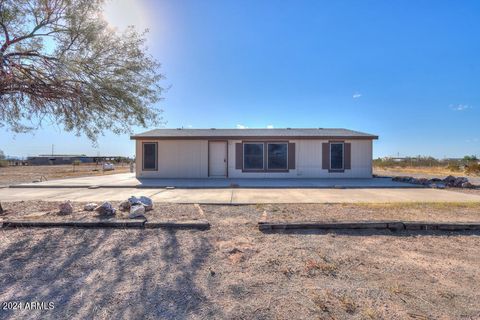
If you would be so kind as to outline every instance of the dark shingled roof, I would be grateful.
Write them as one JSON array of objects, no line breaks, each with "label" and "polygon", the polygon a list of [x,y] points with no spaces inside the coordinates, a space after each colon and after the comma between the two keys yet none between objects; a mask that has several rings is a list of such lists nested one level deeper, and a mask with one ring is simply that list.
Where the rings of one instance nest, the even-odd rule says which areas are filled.
[{"label": "dark shingled roof", "polygon": [[150,138],[167,139],[207,139],[211,138],[224,139],[247,139],[256,138],[263,139],[268,138],[272,139],[277,138],[315,139],[316,138],[320,139],[324,138],[331,139],[378,139],[378,136],[361,132],[339,128],[282,128],[268,129],[264,128],[260,129],[213,129],[157,129],[138,134],[131,136],[131,139],[146,139]]}]

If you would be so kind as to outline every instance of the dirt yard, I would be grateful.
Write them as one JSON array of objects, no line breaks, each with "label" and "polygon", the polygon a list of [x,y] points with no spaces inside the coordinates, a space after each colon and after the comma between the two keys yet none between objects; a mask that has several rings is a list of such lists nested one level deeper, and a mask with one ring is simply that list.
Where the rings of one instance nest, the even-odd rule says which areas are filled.
[{"label": "dirt yard", "polygon": [[[29,220],[63,221],[68,220],[88,221],[103,220],[107,218],[100,216],[94,211],[84,211],[84,205],[89,202],[72,202],[73,208],[73,213],[68,215],[59,215],[59,201],[21,201],[19,202],[3,202],[2,206],[6,213],[0,216],[0,222],[4,219]],[[147,211],[146,215],[150,221],[164,220],[175,221],[196,220],[205,218],[196,206],[189,204],[173,204],[163,203],[161,204],[155,204],[153,210]],[[128,219],[128,212],[124,212],[118,210],[120,202],[115,200],[112,204],[117,210],[115,216],[108,219]],[[102,203],[96,203],[99,205]]]},{"label": "dirt yard", "polygon": [[394,172],[400,175],[417,174],[430,175],[439,176],[437,175],[446,176],[450,175],[459,176],[463,176],[466,174],[462,171],[453,171],[446,167],[447,166],[419,167],[412,166],[408,167],[375,167],[375,165],[373,169],[375,174],[383,174],[386,172]]},{"label": "dirt yard", "polygon": [[416,177],[431,178],[435,177],[444,178],[450,175],[467,177],[471,181],[475,183],[480,184],[480,176],[476,175],[468,175],[461,171],[452,171],[445,167],[389,167],[385,168],[373,167],[373,174],[381,176],[411,176]]},{"label": "dirt yard", "polygon": [[115,165],[115,170],[102,172],[102,165],[88,164],[82,164],[77,166],[69,165],[57,165],[35,166],[20,166],[0,167],[0,185],[9,185],[23,183],[27,183],[42,179],[42,177],[50,180],[88,176],[123,173],[129,172],[129,164],[123,164]]},{"label": "dirt yard", "polygon": [[[291,221],[326,221],[331,222],[346,221],[391,220],[414,221],[453,222],[475,222],[480,221],[480,203],[430,203],[426,204],[418,203],[366,204],[272,204],[244,205],[239,207],[245,208],[245,212],[255,212],[259,219],[278,222]],[[0,219],[45,220],[51,221],[74,220],[88,220],[105,219],[94,212],[84,211],[83,207],[88,202],[72,202],[75,211],[69,215],[58,215],[60,201],[21,201],[19,202],[2,202],[3,209],[7,211]],[[188,220],[205,219],[205,213],[202,206],[187,204],[156,203],[153,209],[145,214],[148,220],[156,220],[181,221]],[[128,219],[128,212],[117,211],[115,218],[120,219]],[[112,205],[118,209],[120,202],[115,200]],[[225,208],[235,208],[232,206],[225,206]],[[252,216],[252,220],[258,219]]]},{"label": "dirt yard", "polygon": [[53,302],[54,310],[0,310],[0,318],[86,318],[109,319],[114,318],[267,319],[476,319],[480,317],[480,284],[478,271],[480,267],[480,238],[478,233],[338,232],[307,232],[266,234],[258,231],[257,222],[266,210],[269,216],[280,219],[296,217],[303,220],[320,211],[319,218],[331,211],[334,219],[343,219],[346,214],[361,218],[382,215],[423,219],[437,217],[448,220],[452,218],[478,219],[478,207],[454,205],[436,206],[413,205],[405,208],[390,206],[315,205],[305,206],[210,206],[201,206],[212,227],[209,231],[127,230],[39,229],[0,229],[0,302]]},{"label": "dirt yard", "polygon": [[431,203],[427,204],[417,203],[406,203],[376,204],[294,204],[276,205],[270,204],[257,207],[266,213],[265,220],[278,222],[287,221],[327,221],[331,222],[348,221],[366,221],[371,220],[375,221],[388,220],[413,221],[452,222],[475,222],[480,221],[480,203]]}]

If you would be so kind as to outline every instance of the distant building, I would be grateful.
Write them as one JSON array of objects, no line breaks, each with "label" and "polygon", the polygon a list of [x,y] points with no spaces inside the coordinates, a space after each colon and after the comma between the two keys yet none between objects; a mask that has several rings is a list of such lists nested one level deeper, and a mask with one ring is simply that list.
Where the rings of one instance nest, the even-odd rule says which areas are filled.
[{"label": "distant building", "polygon": [[14,158],[7,158],[6,161],[7,161],[9,166],[23,166],[28,165],[28,161],[27,160],[23,160]]},{"label": "distant building", "polygon": [[128,161],[129,159],[125,157],[117,156],[97,156],[75,155],[40,155],[36,156],[31,156],[27,157],[27,161],[29,165],[59,165],[72,164],[77,161],[81,163],[97,163],[109,161],[114,161],[118,160],[123,161]]},{"label": "distant building", "polygon": [[381,159],[383,160],[381,161],[386,161],[401,162],[405,162],[407,161],[412,162],[419,161],[419,159],[415,157],[385,157]]},{"label": "distant building", "polygon": [[460,162],[464,160],[463,158],[444,158],[439,161],[446,162]]}]

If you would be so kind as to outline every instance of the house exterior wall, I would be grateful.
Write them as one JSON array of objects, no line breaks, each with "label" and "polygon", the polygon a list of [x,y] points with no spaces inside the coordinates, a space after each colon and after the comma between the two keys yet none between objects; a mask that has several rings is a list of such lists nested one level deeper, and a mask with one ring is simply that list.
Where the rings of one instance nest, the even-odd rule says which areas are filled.
[{"label": "house exterior wall", "polygon": [[[322,168],[322,143],[326,143],[330,140],[313,139],[309,140],[288,140],[289,143],[295,143],[295,156],[296,162],[295,169],[291,169],[286,172],[244,172],[240,169],[236,169],[236,143],[242,143],[242,140],[228,140],[228,153],[227,172],[229,178],[372,178],[372,140],[368,139],[362,140],[356,139],[343,141],[351,144],[351,168],[341,172],[331,172]],[[140,178],[208,178],[208,140],[150,140],[136,140],[136,175]],[[158,142],[157,154],[158,164],[158,171],[143,171],[142,166],[143,161],[142,142]],[[288,141],[284,139],[280,141]]]},{"label": "house exterior wall", "polygon": [[[146,178],[208,178],[208,140],[137,140],[136,145],[136,173],[137,177]],[[147,171],[143,170],[143,158],[142,146],[143,142],[154,142],[158,143],[157,150],[158,171]]]},{"label": "house exterior wall", "polygon": [[351,143],[351,169],[335,173],[322,169],[322,143],[327,143],[329,140],[287,140],[291,143],[295,143],[296,163],[295,169],[291,169],[287,172],[241,172],[243,171],[235,168],[235,144],[243,142],[240,140],[230,140],[228,145],[229,149],[229,156],[228,167],[229,177],[234,178],[329,178],[372,178],[372,140],[345,140],[346,143]]}]

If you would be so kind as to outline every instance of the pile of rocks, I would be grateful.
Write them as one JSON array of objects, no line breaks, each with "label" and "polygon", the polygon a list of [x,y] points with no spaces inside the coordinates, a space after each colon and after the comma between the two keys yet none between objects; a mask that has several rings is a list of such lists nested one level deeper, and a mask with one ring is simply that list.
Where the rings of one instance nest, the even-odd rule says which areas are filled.
[{"label": "pile of rocks", "polygon": [[84,211],[94,211],[98,212],[99,215],[107,217],[111,216],[115,216],[116,210],[113,205],[109,202],[105,202],[100,205],[98,205],[95,203],[89,203],[84,206]]},{"label": "pile of rocks", "polygon": [[[145,218],[145,212],[153,209],[153,202],[151,198],[143,196],[138,198],[133,196],[126,200],[120,203],[119,207],[120,211],[129,212],[129,218]],[[83,207],[84,211],[96,211],[100,215],[106,217],[110,217],[115,216],[117,209],[109,202],[103,202],[100,206],[96,203],[88,203]],[[73,204],[69,201],[64,201],[59,206],[59,215],[65,215],[73,213]]]},{"label": "pile of rocks", "polygon": [[447,187],[462,188],[467,188],[472,189],[477,187],[469,182],[467,177],[460,177],[448,176],[444,179],[434,178],[430,179],[424,178],[416,178],[408,176],[399,176],[391,178],[394,181],[408,183],[422,185],[427,186],[433,188],[438,188],[442,189]]},{"label": "pile of rocks", "polygon": [[127,200],[123,201],[119,206],[121,211],[129,211],[129,218],[135,218],[144,217],[145,212],[153,209],[153,201],[149,198],[144,196],[138,197],[132,196]]}]

